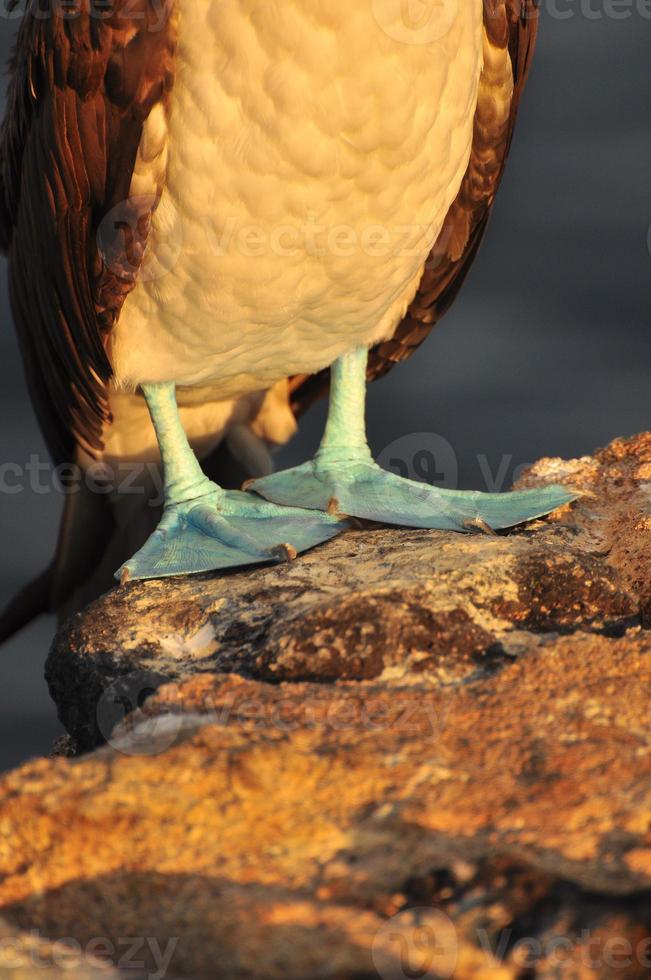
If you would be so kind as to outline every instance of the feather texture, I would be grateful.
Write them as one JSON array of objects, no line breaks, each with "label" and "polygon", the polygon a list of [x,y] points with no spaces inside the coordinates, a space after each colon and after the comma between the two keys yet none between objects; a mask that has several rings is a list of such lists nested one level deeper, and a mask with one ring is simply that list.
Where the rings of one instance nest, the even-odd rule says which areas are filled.
[{"label": "feather texture", "polygon": [[106,385],[112,372],[107,348],[124,300],[135,284],[158,194],[129,197],[144,122],[155,107],[165,103],[173,83],[175,29],[171,4],[145,0],[74,0],[65,4],[50,0],[24,15],[19,32],[0,143],[0,244],[9,256],[10,297],[32,399],[51,452],[57,461],[71,461],[77,445],[92,455],[101,447],[101,431],[109,416]]},{"label": "feather texture", "polygon": [[[396,364],[409,358],[449,309],[459,293],[481,244],[503,174],[511,143],[518,109],[534,52],[539,19],[538,0],[484,0],[485,58],[475,119],[473,144],[470,162],[461,187],[428,260],[418,292],[391,339],[377,346],[370,352],[368,373],[369,381],[383,376]],[[291,382],[293,410],[298,415],[329,388],[328,371],[309,377],[294,377]],[[506,107],[501,106],[505,92],[509,94]]]},{"label": "feather texture", "polygon": [[[100,448],[109,412],[106,385],[112,373],[109,358],[110,336],[127,295],[133,289],[164,178],[162,171],[157,193],[132,195],[144,124],[154,109],[165,108],[173,85],[176,33],[173,0],[114,0],[108,11],[104,0],[75,0],[64,8],[55,0],[47,0],[47,16],[26,14],[20,29],[0,147],[0,247],[9,252],[11,299],[32,398],[50,449],[58,461],[73,459],[76,445],[94,455]],[[416,296],[391,339],[371,350],[368,379],[380,377],[395,364],[410,357],[455,300],[481,243],[505,166],[517,113],[535,44],[538,21],[538,0],[484,0],[485,56],[475,120],[472,154],[464,180],[428,261]],[[292,378],[292,406],[297,414],[328,389],[328,373]],[[107,228],[105,218],[117,204],[120,218]]]}]

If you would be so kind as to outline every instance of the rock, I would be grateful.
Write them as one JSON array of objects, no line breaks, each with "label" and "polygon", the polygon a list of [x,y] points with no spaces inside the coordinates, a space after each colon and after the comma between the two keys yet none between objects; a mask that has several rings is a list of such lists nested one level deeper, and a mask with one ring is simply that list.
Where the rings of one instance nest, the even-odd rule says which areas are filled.
[{"label": "rock", "polygon": [[490,675],[543,634],[583,632],[621,635],[627,628],[651,621],[651,434],[618,441],[589,459],[540,461],[527,475],[524,486],[562,481],[580,489],[586,496],[550,519],[509,534],[492,537],[399,529],[354,530],[291,563],[228,575],[128,584],[109,593],[71,620],[57,636],[46,667],[47,677],[64,726],[82,751],[103,743],[113,719],[104,717],[114,701],[125,710],[136,707],[162,683],[205,672],[234,673],[271,682],[369,680],[395,672],[435,675],[444,686]]},{"label": "rock", "polygon": [[398,980],[405,977],[509,978],[646,977],[651,970],[651,634],[647,631],[651,593],[651,435],[616,442],[590,459],[541,461],[526,475],[526,484],[562,478],[587,492],[579,503],[543,522],[494,538],[389,530],[354,531],[290,565],[221,576],[126,586],[101,599],[60,631],[47,664],[50,685],[69,733],[86,756],[35,761],[6,777],[0,786],[0,910],[14,928],[35,929],[43,940],[70,936],[83,947],[101,936],[117,951],[125,937],[137,937],[144,974],[183,978],[259,978],[263,980]]}]

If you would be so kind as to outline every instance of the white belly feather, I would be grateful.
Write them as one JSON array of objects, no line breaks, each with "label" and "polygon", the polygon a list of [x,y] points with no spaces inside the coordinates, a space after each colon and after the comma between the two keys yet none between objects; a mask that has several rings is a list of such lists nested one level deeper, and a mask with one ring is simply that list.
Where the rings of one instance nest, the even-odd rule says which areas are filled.
[{"label": "white belly feather", "polygon": [[401,0],[176,0],[180,5],[178,70],[169,119],[152,118],[150,141],[165,140],[166,186],[155,220],[150,249],[168,271],[142,280],[126,302],[115,335],[112,355],[118,383],[129,387],[145,382],[173,380],[187,386],[218,385],[222,398],[266,388],[288,374],[317,371],[354,346],[373,343],[390,336],[415,293],[427,254],[459,189],[469,156],[482,53],[482,0],[443,0],[430,6],[433,19],[420,37],[400,24]]}]

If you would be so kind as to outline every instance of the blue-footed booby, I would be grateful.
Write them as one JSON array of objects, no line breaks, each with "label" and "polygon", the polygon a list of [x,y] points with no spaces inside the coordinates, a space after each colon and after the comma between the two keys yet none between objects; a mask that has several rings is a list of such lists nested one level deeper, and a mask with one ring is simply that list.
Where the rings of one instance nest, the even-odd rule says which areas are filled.
[{"label": "blue-footed booby", "polygon": [[[12,308],[36,413],[56,462],[164,461],[165,507],[160,526],[120,570],[121,579],[161,577],[290,558],[340,532],[348,517],[450,531],[505,528],[545,514],[573,497],[559,486],[500,494],[442,490],[384,472],[374,462],[365,437],[365,384],[411,354],[453,301],[477,252],[501,178],[537,34],[537,0],[71,0],[28,4],[19,30],[0,145],[0,243],[8,255]],[[295,469],[254,479],[240,491],[224,490],[204,474],[199,461],[234,425],[252,432],[260,443],[287,439],[296,412],[324,385],[323,371],[330,368],[330,405],[326,431],[315,459]]]}]

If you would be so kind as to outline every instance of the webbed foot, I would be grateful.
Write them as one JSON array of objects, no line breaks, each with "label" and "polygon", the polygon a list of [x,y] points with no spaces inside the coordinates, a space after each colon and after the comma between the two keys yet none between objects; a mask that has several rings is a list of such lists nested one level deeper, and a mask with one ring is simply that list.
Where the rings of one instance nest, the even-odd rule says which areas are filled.
[{"label": "webbed foot", "polygon": [[249,482],[246,487],[270,501],[287,506],[305,508],[403,526],[460,531],[489,531],[510,527],[545,515],[576,498],[575,493],[559,485],[502,493],[488,493],[442,489],[407,479],[383,470],[370,458],[320,459],[318,455],[314,460],[297,467]]},{"label": "webbed foot", "polygon": [[138,553],[122,566],[115,576],[122,581],[133,579],[148,579],[190,574],[254,564],[286,561],[336,536],[348,526],[346,522],[316,511],[282,507],[239,491],[224,491],[217,488],[193,500],[168,506],[158,527]]}]

